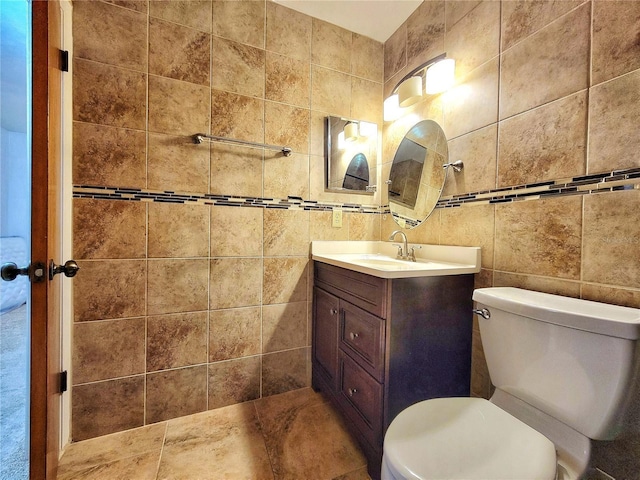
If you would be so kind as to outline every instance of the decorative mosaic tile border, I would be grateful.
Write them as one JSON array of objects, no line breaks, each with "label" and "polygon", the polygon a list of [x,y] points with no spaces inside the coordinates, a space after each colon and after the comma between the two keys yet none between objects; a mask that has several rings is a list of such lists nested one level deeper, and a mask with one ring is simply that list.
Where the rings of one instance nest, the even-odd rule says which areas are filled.
[{"label": "decorative mosaic tile border", "polygon": [[395,212],[391,212],[387,207],[387,211],[380,212],[385,213],[391,214],[397,223],[402,226],[410,228],[414,228],[421,224],[422,222],[412,218],[406,217]]},{"label": "decorative mosaic tile border", "polygon": [[289,196],[285,199],[235,196],[229,195],[190,193],[129,188],[82,185],[76,185],[73,189],[73,197],[78,198],[169,203],[245,207],[310,210],[319,211],[330,211],[335,208],[340,208],[347,212],[364,213],[380,213],[380,207],[376,205],[365,205],[346,203],[323,203],[312,200],[305,200],[300,197]]},{"label": "decorative mosaic tile border", "polygon": [[471,204],[492,204],[573,195],[583,195],[623,190],[640,189],[640,167],[631,169],[619,170],[598,174],[586,175],[551,181],[502,188],[450,196],[441,199],[435,208],[448,208]]},{"label": "decorative mosaic tile border", "polygon": [[[347,203],[321,202],[290,196],[285,199],[177,192],[129,188],[77,185],[73,189],[73,197],[97,199],[168,203],[188,203],[208,205],[306,210],[313,211],[330,211],[335,208],[340,208],[347,212],[378,214],[390,214],[389,205],[382,206]],[[451,208],[463,206],[502,203],[572,195],[582,195],[623,190],[640,189],[640,167],[591,175],[586,175],[551,181],[502,188],[449,196],[441,199],[435,208]],[[408,222],[414,222],[409,219],[403,219]]]},{"label": "decorative mosaic tile border", "polygon": [[[457,207],[511,202],[572,195],[582,195],[624,190],[640,189],[640,168],[631,168],[633,169],[620,170],[598,174],[573,177],[565,179],[502,188],[450,196],[441,198],[435,208],[453,208]],[[390,211],[388,204],[381,208],[380,214],[391,214],[396,218],[403,220],[409,225],[414,226],[421,223]]]}]

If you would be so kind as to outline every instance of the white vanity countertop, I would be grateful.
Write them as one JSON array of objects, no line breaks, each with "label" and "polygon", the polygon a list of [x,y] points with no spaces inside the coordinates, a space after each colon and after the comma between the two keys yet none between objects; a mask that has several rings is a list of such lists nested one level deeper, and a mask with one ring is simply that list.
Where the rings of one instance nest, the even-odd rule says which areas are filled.
[{"label": "white vanity countertop", "polygon": [[366,241],[312,241],[311,246],[311,254],[313,260],[382,278],[402,278],[467,274],[480,272],[480,247],[467,247],[408,243],[410,248],[415,247],[416,262],[396,258],[398,242]]}]

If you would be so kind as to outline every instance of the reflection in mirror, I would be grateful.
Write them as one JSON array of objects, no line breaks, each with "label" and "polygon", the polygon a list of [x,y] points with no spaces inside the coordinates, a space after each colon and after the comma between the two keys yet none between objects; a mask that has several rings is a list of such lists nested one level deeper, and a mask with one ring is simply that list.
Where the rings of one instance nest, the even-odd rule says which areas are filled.
[{"label": "reflection in mirror", "polygon": [[424,120],[413,126],[402,140],[396,152],[391,169],[388,183],[389,207],[397,224],[404,228],[414,228],[429,217],[440,197],[446,176],[446,172],[443,166],[448,161],[448,148],[446,138],[441,128],[434,120]]},{"label": "reflection in mirror", "polygon": [[361,153],[357,153],[352,159],[345,174],[342,186],[343,189],[358,190],[366,190],[366,188],[369,184],[369,168],[366,157]]},{"label": "reflection in mirror", "polygon": [[326,118],[325,129],[326,191],[341,193],[356,193],[373,195],[376,183],[377,161],[377,124],[331,116]]}]

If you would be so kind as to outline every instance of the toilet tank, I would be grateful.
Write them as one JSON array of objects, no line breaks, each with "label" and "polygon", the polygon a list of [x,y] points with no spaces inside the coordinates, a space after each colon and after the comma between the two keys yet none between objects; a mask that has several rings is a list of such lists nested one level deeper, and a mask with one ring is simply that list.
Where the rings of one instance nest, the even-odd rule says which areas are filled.
[{"label": "toilet tank", "polygon": [[640,310],[508,287],[476,289],[473,295],[477,310],[485,308],[490,312],[489,320],[478,315],[482,342],[493,386],[511,394],[568,425],[589,438],[607,441],[618,436],[629,421],[630,407],[637,396],[640,353],[638,342],[640,335]]}]

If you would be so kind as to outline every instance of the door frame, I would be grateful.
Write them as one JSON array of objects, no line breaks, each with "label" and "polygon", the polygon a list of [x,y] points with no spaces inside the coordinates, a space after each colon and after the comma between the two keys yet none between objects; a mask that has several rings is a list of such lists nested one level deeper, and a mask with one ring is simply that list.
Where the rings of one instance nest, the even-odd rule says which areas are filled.
[{"label": "door frame", "polygon": [[[73,190],[72,174],[73,114],[72,89],[73,65],[72,8],[71,0],[58,0],[61,10],[61,48],[69,53],[68,71],[62,74],[62,98],[61,125],[62,130],[61,171],[61,200],[60,207],[62,234],[61,262],[73,258],[72,244]],[[67,376],[69,385],[67,391],[62,393],[60,409],[60,456],[71,439],[71,403],[72,363],[72,347],[71,343],[73,318],[73,281],[67,280],[62,282],[61,313],[61,370],[69,372]]]},{"label": "door frame", "polygon": [[[41,262],[47,264],[52,255],[50,244],[53,239],[51,233],[55,226],[58,207],[55,203],[59,193],[56,188],[60,158],[59,146],[60,114],[60,56],[59,52],[60,34],[60,13],[58,1],[33,0],[31,4],[32,10],[32,127],[31,135],[32,161],[32,203],[31,262]],[[39,283],[31,283],[30,420],[30,479],[56,478],[59,447],[59,413],[60,330],[59,319],[50,314],[52,293],[54,283],[46,280]]]}]

